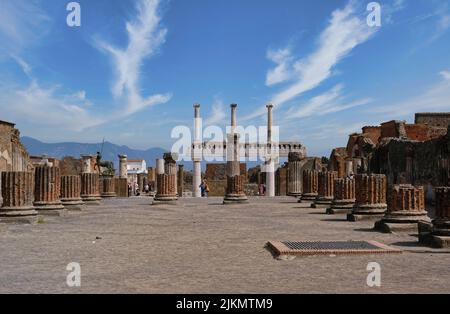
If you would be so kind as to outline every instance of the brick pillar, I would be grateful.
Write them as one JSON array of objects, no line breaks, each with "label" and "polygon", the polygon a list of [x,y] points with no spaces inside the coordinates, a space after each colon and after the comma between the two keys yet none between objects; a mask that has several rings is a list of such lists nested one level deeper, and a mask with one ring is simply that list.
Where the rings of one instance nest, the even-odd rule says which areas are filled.
[{"label": "brick pillar", "polygon": [[301,199],[301,201],[313,201],[317,198],[318,194],[318,171],[314,170],[304,170],[303,173],[303,191]]},{"label": "brick pillar", "polygon": [[33,206],[34,192],[33,194],[34,186],[34,174],[31,172],[1,172],[1,187],[3,202],[0,211],[0,222],[14,222],[31,223],[37,221],[37,212]]},{"label": "brick pillar", "polygon": [[330,206],[334,198],[334,179],[338,178],[338,173],[335,171],[324,171],[318,173],[318,195],[312,206],[313,207],[319,207],[323,206],[327,207]]},{"label": "brick pillar", "polygon": [[61,201],[65,208],[72,210],[83,210],[84,204],[81,198],[81,180],[79,175],[70,175],[66,176],[61,176]]},{"label": "brick pillar", "polygon": [[405,185],[394,185],[389,192],[388,207],[385,216],[379,221],[375,223],[375,229],[385,232],[404,231],[417,231],[418,223],[421,222],[429,222],[430,220],[427,215],[425,207],[425,199],[423,186],[417,187],[407,184]]},{"label": "brick pillar", "polygon": [[115,190],[117,197],[125,198],[128,197],[128,185],[127,178],[114,178],[115,183]]},{"label": "brick pillar", "polygon": [[61,185],[60,171],[59,167],[43,165],[35,167],[35,179],[34,206],[37,211],[41,214],[54,214],[59,215],[64,208],[60,199],[61,189],[60,183]]},{"label": "brick pillar", "polygon": [[348,215],[347,219],[350,221],[355,221],[363,219],[373,219],[382,218],[387,210],[386,197],[387,180],[385,175],[377,174],[358,174],[356,177],[356,201],[352,213]]},{"label": "brick pillar", "polygon": [[178,167],[178,171],[177,176],[178,176],[177,181],[178,186],[177,187],[178,196],[181,197],[183,197],[184,187],[184,167],[183,165],[179,165]]},{"label": "brick pillar", "polygon": [[[436,199],[435,214],[435,218],[433,221],[433,235],[443,237],[450,237],[450,187],[439,187],[435,189]],[[446,240],[450,242],[450,239]]]},{"label": "brick pillar", "polygon": [[101,200],[99,182],[99,175],[96,173],[81,173],[81,197],[83,201],[84,201],[86,205],[99,205]]},{"label": "brick pillar", "polygon": [[327,212],[329,214],[333,214],[344,213],[348,214],[351,213],[354,205],[356,196],[355,193],[355,179],[351,178],[338,178],[334,180],[334,199],[331,206]]},{"label": "brick pillar", "polygon": [[103,175],[100,177],[101,185],[101,197],[103,198],[107,198],[116,197],[117,195],[115,191],[115,181],[114,176],[110,175]]},{"label": "brick pillar", "polygon": [[302,191],[302,169],[301,154],[297,153],[289,153],[288,162],[288,191],[287,195],[295,197],[301,197]]},{"label": "brick pillar", "polygon": [[126,178],[128,177],[127,172],[127,155],[118,155],[119,161],[119,178]]},{"label": "brick pillar", "polygon": [[164,160],[165,161],[158,166],[157,183],[157,191],[154,200],[154,204],[161,204],[165,203],[169,204],[174,203],[178,200],[177,193],[176,162],[174,158],[171,153],[165,153],[163,157]]}]

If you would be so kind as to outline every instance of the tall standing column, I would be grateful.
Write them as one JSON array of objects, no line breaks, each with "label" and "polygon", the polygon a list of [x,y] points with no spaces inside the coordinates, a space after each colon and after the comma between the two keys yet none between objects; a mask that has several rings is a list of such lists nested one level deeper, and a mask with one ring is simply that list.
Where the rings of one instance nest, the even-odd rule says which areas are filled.
[{"label": "tall standing column", "polygon": [[316,199],[312,205],[312,207],[330,207],[334,198],[334,180],[338,177],[338,173],[334,171],[322,171],[324,172],[319,172],[318,177],[318,195]]},{"label": "tall standing column", "polygon": [[347,221],[356,221],[364,219],[378,219],[383,217],[387,209],[387,200],[386,202],[387,194],[387,180],[385,175],[377,174],[358,174],[356,177],[356,201],[352,213],[347,216]]},{"label": "tall standing column", "polygon": [[176,175],[176,161],[171,153],[165,153],[163,161],[159,160],[157,162],[157,191],[153,203],[154,205],[171,204],[176,204],[178,197],[177,198]]},{"label": "tall standing column", "polygon": [[314,201],[317,197],[318,193],[318,171],[314,170],[304,170],[303,173],[303,191],[301,199],[301,202],[310,202]]},{"label": "tall standing column", "polygon": [[0,208],[0,222],[9,222],[32,223],[37,221],[37,212],[33,206],[33,201],[34,197],[33,193],[34,187],[34,173],[30,172],[1,172],[1,187],[3,202]]},{"label": "tall standing column", "polygon": [[119,161],[119,178],[127,178],[127,155],[118,155]]},{"label": "tall standing column", "polygon": [[266,195],[269,197],[275,197],[275,165],[274,156],[272,156],[273,143],[272,140],[272,129],[273,119],[272,115],[273,105],[269,103],[266,107],[268,112],[267,131],[267,141],[268,149],[271,155],[267,156],[265,164],[266,168]]},{"label": "tall standing column", "polygon": [[177,187],[178,196],[181,197],[183,197],[184,187],[184,167],[183,165],[179,165],[178,168],[178,172],[177,177],[178,175],[177,182],[178,186]]},{"label": "tall standing column", "polygon": [[86,205],[100,205],[101,195],[100,196],[99,175],[96,173],[81,173],[81,195],[82,199]]},{"label": "tall standing column", "polygon": [[390,190],[388,202],[388,207],[385,216],[379,221],[375,222],[375,229],[380,231],[389,233],[403,231],[418,231],[418,222],[430,222],[425,207],[425,201],[424,190],[422,186],[417,187],[407,184],[403,185],[394,185]]},{"label": "tall standing column", "polygon": [[354,178],[338,178],[334,180],[334,198],[330,208],[327,209],[327,214],[348,214],[352,213],[352,210],[355,203],[356,194],[355,193],[355,182]]},{"label": "tall standing column", "polygon": [[43,165],[35,167],[35,193],[34,206],[39,214],[50,215],[60,215],[64,209],[64,207],[60,199],[60,171],[59,167]]},{"label": "tall standing column", "polygon": [[192,145],[193,153],[192,151],[193,169],[193,185],[192,189],[193,193],[193,196],[197,198],[201,197],[201,191],[200,187],[201,183],[201,172],[202,148],[202,120],[200,116],[200,104],[194,104],[194,141]]},{"label": "tall standing column", "polygon": [[69,175],[67,176],[61,176],[61,201],[65,208],[72,210],[82,210],[84,207],[84,203],[81,198],[81,179],[79,175]]},{"label": "tall standing column", "polygon": [[235,132],[237,125],[236,113],[237,105],[235,104],[231,104],[231,132],[228,136],[227,147],[227,185],[226,194],[224,198],[223,204],[228,204],[245,203],[249,201],[245,193],[245,177],[240,174],[239,145],[239,135]]},{"label": "tall standing column", "polygon": [[302,194],[302,163],[301,161],[303,156],[300,153],[292,152],[288,156],[288,169],[289,167],[288,176],[288,195],[299,198]]}]

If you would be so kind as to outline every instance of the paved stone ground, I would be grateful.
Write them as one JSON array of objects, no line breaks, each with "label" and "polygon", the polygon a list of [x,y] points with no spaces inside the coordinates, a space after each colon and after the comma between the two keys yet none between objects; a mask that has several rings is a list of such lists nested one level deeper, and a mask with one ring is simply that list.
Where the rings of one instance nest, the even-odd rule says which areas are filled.
[{"label": "paved stone ground", "polygon": [[[44,223],[33,225],[0,225],[0,293],[320,293],[450,293],[450,254],[417,246],[417,238],[409,235],[390,235],[369,231],[373,224],[369,222],[348,223],[343,216],[326,216],[323,209],[303,208],[291,198],[262,199],[252,198],[250,205],[222,206],[220,198],[198,199],[182,199],[179,206],[150,206],[151,198],[106,199],[100,207],[92,207],[82,212],[72,212],[65,217],[45,218]],[[375,240],[406,250],[402,255],[331,256],[298,258],[291,260],[276,260],[264,247],[268,240]],[[80,262],[82,274],[81,288],[69,288],[66,284],[66,265],[71,262]],[[369,288],[366,284],[368,262],[379,262],[382,268],[382,288]]]}]

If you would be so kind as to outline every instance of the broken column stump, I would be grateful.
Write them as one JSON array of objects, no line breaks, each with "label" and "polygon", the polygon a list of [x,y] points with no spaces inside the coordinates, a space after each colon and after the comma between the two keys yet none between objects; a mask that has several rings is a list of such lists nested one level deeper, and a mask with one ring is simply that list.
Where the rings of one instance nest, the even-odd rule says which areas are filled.
[{"label": "broken column stump", "polygon": [[387,180],[385,175],[377,174],[358,174],[355,179],[356,195],[356,201],[352,213],[347,215],[347,220],[353,222],[361,220],[381,219],[384,215],[387,209],[386,196]]},{"label": "broken column stump", "polygon": [[330,208],[327,209],[327,214],[333,215],[334,214],[351,214],[355,203],[355,180],[352,178],[339,178],[334,180],[334,198]]},{"label": "broken column stump", "polygon": [[154,205],[161,204],[177,204],[178,197],[177,194],[177,177],[176,164],[175,157],[170,153],[165,153],[163,156],[163,162],[158,166],[157,183],[157,192],[154,198],[153,203]]},{"label": "broken column stump", "polygon": [[60,171],[59,167],[45,165],[35,166],[35,177],[34,204],[35,209],[37,210],[39,214],[60,216],[65,212],[64,207],[60,199],[60,183],[61,185]]},{"label": "broken column stump", "polygon": [[314,170],[304,170],[303,173],[303,192],[301,198],[298,202],[311,202],[315,200],[317,198],[318,194],[318,171]]},{"label": "broken column stump", "polygon": [[30,172],[1,172],[1,189],[3,201],[0,211],[0,222],[5,223],[36,223],[38,212],[34,209],[33,204],[34,194],[33,196],[34,184],[34,173]]},{"label": "broken column stump", "polygon": [[94,205],[100,205],[101,196],[100,194],[99,179],[99,175],[96,173],[81,173],[81,197],[84,203],[89,206]]},{"label": "broken column stump", "polygon": [[327,207],[331,206],[331,204],[334,198],[334,179],[338,177],[337,172],[333,171],[322,171],[324,172],[319,172],[318,177],[318,194],[311,207],[315,208],[322,207]]},{"label": "broken column stump", "polygon": [[61,201],[65,208],[69,210],[81,210],[85,208],[84,203],[81,198],[81,179],[79,175],[68,175],[66,176],[61,176]]},{"label": "broken column stump", "polygon": [[116,197],[117,195],[115,189],[115,180],[113,175],[102,175],[100,178],[101,193],[101,197],[104,198],[109,198]]},{"label": "broken column stump", "polygon": [[374,229],[388,233],[405,231],[407,232],[411,231],[418,232],[418,222],[430,222],[425,207],[425,199],[423,186],[418,187],[410,185],[394,185],[390,191],[387,211],[385,215],[381,220],[376,222]]},{"label": "broken column stump", "polygon": [[302,154],[295,152],[291,152],[288,156],[288,191],[287,195],[295,197],[300,198],[302,194],[302,168],[303,164],[302,161],[303,157]]},{"label": "broken column stump", "polygon": [[432,222],[432,226],[430,226],[425,223],[419,223],[419,241],[424,244],[429,245],[436,248],[450,248],[450,187],[439,187],[435,189],[436,200],[435,213],[435,218]]}]

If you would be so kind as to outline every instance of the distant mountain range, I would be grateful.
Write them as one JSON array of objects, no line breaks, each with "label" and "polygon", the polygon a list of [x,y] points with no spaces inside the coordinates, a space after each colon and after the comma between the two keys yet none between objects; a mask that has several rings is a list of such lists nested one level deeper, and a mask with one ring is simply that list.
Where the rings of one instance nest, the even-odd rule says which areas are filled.
[{"label": "distant mountain range", "polygon": [[[97,143],[91,144],[71,142],[53,143],[45,143],[30,137],[23,136],[21,140],[23,144],[27,149],[30,155],[35,155],[39,156],[44,154],[53,157],[60,159],[66,156],[71,156],[77,158],[82,154],[94,154],[102,149],[102,143]],[[132,149],[126,146],[117,145],[106,141],[103,146],[103,150],[102,154],[103,160],[108,160],[113,161],[116,169],[118,169],[118,155],[123,154],[127,155],[129,159],[142,159],[146,160],[147,166],[150,167],[154,166],[156,158],[162,158],[163,154],[167,150],[160,148],[152,148],[145,150],[140,150]]]}]

